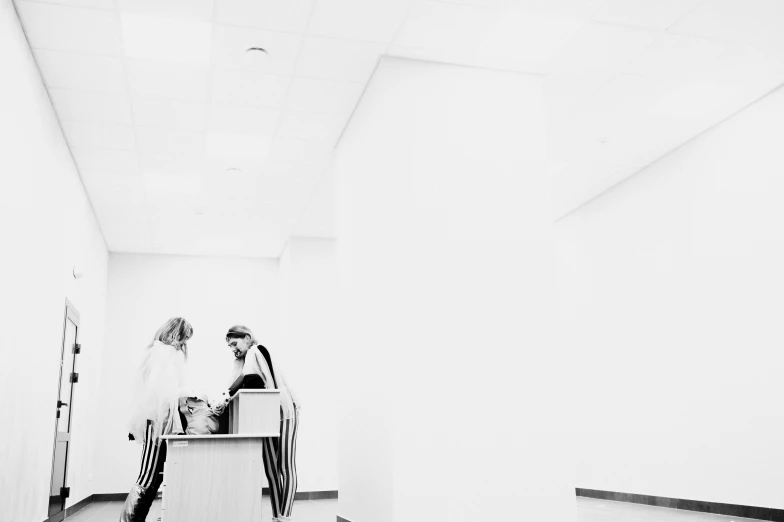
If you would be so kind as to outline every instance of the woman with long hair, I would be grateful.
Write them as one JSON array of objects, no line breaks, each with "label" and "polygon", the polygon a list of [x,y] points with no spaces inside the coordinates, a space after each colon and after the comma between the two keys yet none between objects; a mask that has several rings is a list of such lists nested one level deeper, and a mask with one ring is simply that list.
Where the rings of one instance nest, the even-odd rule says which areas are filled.
[{"label": "woman with long hair", "polygon": [[287,521],[291,515],[297,486],[297,478],[295,461],[296,453],[296,442],[299,420],[299,405],[291,390],[286,384],[280,368],[274,365],[268,350],[258,343],[250,329],[240,324],[229,329],[226,335],[226,342],[235,355],[234,368],[231,387],[223,394],[224,399],[212,407],[215,412],[221,413],[230,398],[241,388],[253,388],[276,389],[280,391],[280,438],[263,438],[263,452],[264,466],[270,490],[273,521]]},{"label": "woman with long hair", "polygon": [[183,433],[178,407],[179,398],[183,393],[185,364],[187,357],[187,341],[194,335],[191,323],[180,317],[170,319],[159,328],[145,352],[136,376],[134,397],[132,402],[129,429],[129,438],[142,442],[142,456],[140,470],[135,483],[127,497],[120,516],[120,522],[144,522],[163,479],[162,472],[166,456],[166,446],[161,436],[171,434]]}]

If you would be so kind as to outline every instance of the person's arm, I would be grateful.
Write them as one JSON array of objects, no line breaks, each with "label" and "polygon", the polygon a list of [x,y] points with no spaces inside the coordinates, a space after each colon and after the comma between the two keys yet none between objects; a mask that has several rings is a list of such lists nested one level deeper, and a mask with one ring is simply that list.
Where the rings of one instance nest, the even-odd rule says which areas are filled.
[{"label": "person's arm", "polygon": [[233,396],[238,390],[242,388],[244,380],[246,376],[241,373],[234,382],[230,386],[228,390],[229,396]]},{"label": "person's arm", "polygon": [[240,374],[230,386],[227,390],[222,393],[220,397],[210,401],[211,410],[218,415],[222,414],[225,408],[237,392],[239,390],[243,388],[246,380],[250,377],[255,377],[255,375],[246,375]]}]

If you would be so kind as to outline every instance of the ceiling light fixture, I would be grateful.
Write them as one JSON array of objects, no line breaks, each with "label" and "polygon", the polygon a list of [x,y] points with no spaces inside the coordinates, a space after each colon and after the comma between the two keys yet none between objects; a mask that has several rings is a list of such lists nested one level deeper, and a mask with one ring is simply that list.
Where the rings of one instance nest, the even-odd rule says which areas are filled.
[{"label": "ceiling light fixture", "polygon": [[269,54],[265,48],[259,47],[249,47],[244,54],[244,61],[246,66],[253,68],[257,67],[265,62],[267,57]]}]

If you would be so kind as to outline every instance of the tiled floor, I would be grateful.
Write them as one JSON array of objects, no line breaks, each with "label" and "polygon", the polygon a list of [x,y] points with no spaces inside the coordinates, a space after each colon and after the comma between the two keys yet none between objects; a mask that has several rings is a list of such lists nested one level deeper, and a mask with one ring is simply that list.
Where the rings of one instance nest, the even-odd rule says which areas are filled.
[{"label": "tiled floor", "polygon": [[[748,519],[626,503],[586,498],[577,498],[577,522],[739,522],[753,520]],[[338,504],[336,499],[328,500],[308,500],[296,501],[292,518],[293,522],[335,522]],[[93,503],[66,520],[68,522],[117,522],[122,503],[121,501]],[[155,501],[146,522],[155,522],[160,515],[160,501]],[[263,518],[268,521],[270,516],[269,498],[264,497]],[[514,516],[509,520],[515,520]]]},{"label": "tiled floor", "polygon": [[[327,500],[298,500],[294,503],[292,522],[336,522],[337,499],[329,499]],[[123,503],[118,501],[92,503],[72,516],[67,518],[65,522],[118,522],[119,516]],[[147,518],[147,522],[156,522],[160,516],[160,500],[155,500]],[[264,497],[262,511],[263,519],[268,522],[271,516],[271,511],[268,497]]]}]

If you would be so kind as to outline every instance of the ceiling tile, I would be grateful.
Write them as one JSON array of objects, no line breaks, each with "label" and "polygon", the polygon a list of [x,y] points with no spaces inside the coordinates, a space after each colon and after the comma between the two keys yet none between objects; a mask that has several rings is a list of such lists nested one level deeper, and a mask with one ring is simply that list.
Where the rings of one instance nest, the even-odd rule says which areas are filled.
[{"label": "ceiling tile", "polygon": [[123,12],[120,17],[123,44],[125,56],[137,59],[158,61],[207,67],[210,63],[211,57],[213,26],[208,22],[186,18],[154,15],[130,12]]},{"label": "ceiling tile", "polygon": [[784,69],[784,61],[773,60],[770,55],[763,51],[746,45],[681,35],[668,34],[644,52],[623,70],[644,74],[652,77],[675,78],[695,83],[723,85],[728,83],[740,83],[752,86],[762,84],[770,86],[770,75]]},{"label": "ceiling tile", "polygon": [[318,37],[307,37],[304,43],[297,68],[297,76],[344,81],[366,82],[375,68],[380,56],[386,51],[386,45]]},{"label": "ceiling tile", "polygon": [[79,171],[85,170],[105,172],[118,171],[127,176],[138,175],[139,171],[137,156],[135,151],[86,148],[71,146],[70,148]]},{"label": "ceiling tile", "polygon": [[342,120],[331,115],[301,112],[288,112],[283,114],[279,128],[269,156],[270,162],[295,163],[320,163],[332,156],[342,129]]},{"label": "ceiling tile", "polygon": [[207,21],[212,21],[213,13],[213,0],[118,0],[118,7],[122,12],[126,12],[176,17],[182,19],[187,19]]},{"label": "ceiling tile", "polygon": [[342,130],[342,126],[343,120],[335,115],[304,112],[284,112],[281,118],[280,126],[278,130],[278,135],[283,138],[301,139],[324,138],[332,140],[336,140]]},{"label": "ceiling tile", "polygon": [[69,146],[80,148],[94,148],[131,151],[134,150],[134,139],[132,127],[111,124],[70,121],[61,121],[61,125],[68,142]]},{"label": "ceiling tile", "polygon": [[146,201],[141,178],[136,174],[129,174],[118,171],[108,171],[81,169],[80,176],[94,206],[101,210],[101,217],[117,220],[122,219],[138,211],[143,211]]},{"label": "ceiling tile", "polygon": [[148,127],[160,127],[178,130],[205,131],[206,125],[207,104],[203,103],[145,96],[134,96],[133,101],[134,118],[137,125]]},{"label": "ceiling tile", "polygon": [[265,108],[242,106],[215,105],[211,107],[211,113],[208,125],[208,131],[205,151],[207,158],[229,167],[247,163],[257,164],[263,161],[266,157],[275,134],[280,116],[280,111]]},{"label": "ceiling tile", "polygon": [[[293,73],[302,40],[302,35],[217,25],[213,39],[213,63],[217,68],[249,70],[268,74],[289,75]],[[246,52],[250,47],[257,47],[265,49],[268,53]]]},{"label": "ceiling tile", "polygon": [[113,58],[47,50],[35,50],[35,56],[45,84],[49,87],[75,89],[98,92],[117,93],[126,93],[125,78],[122,64],[118,59]]},{"label": "ceiling tile", "polygon": [[255,165],[261,164],[268,156],[272,140],[271,134],[265,133],[245,133],[233,131],[211,131],[207,132],[205,151],[206,158],[216,164],[223,165],[227,168],[248,164]]},{"label": "ceiling tile", "polygon": [[280,111],[257,107],[222,105],[214,105],[211,109],[209,124],[209,131],[230,133],[235,132],[267,136],[271,139],[275,132],[280,116]]},{"label": "ceiling tile", "polygon": [[30,47],[64,51],[81,52],[104,55],[116,55],[120,53],[119,28],[115,13],[104,10],[81,8],[43,3],[21,2],[17,5]]},{"label": "ceiling tile", "polygon": [[179,158],[197,158],[203,156],[205,145],[205,134],[202,132],[145,127],[137,127],[138,147],[139,152],[145,157],[149,155],[164,155]]},{"label": "ceiling tile", "polygon": [[584,21],[533,14],[515,5],[504,9],[492,9],[437,2],[425,2],[413,8],[390,53],[398,56],[525,72],[542,72],[549,61],[569,40],[584,23]]},{"label": "ceiling tile", "polygon": [[80,175],[97,217],[111,252],[133,251],[140,252],[151,252],[152,247],[145,195],[139,176],[110,171],[80,169]]},{"label": "ceiling tile", "polygon": [[269,220],[249,216],[239,220],[231,216],[213,215],[180,215],[159,215],[153,218],[153,243],[156,253],[179,255],[197,255],[231,257],[277,257],[286,239],[279,225]]},{"label": "ceiling tile", "polygon": [[287,109],[295,111],[304,111],[323,112],[337,114],[350,114],[356,106],[363,91],[365,84],[360,82],[339,82],[328,80],[321,80],[305,78],[293,78],[287,101]]},{"label": "ceiling tile", "polygon": [[624,67],[658,41],[664,38],[664,34],[644,29],[607,25],[595,23],[588,23],[575,33],[566,46],[553,58],[548,67],[549,71],[572,71],[604,69],[618,69]]},{"label": "ceiling tile", "polygon": [[162,212],[168,214],[182,213],[193,214],[201,207],[204,199],[209,196],[204,190],[203,183],[204,175],[203,162],[198,161],[199,156],[153,155],[144,154],[142,158],[142,166],[141,177],[150,210],[158,214]]},{"label": "ceiling tile", "polygon": [[258,107],[279,108],[283,105],[288,87],[291,81],[290,77],[271,75],[250,71],[222,69],[214,72],[213,77],[212,100],[217,103],[222,104],[241,105]]},{"label": "ceiling tile", "polygon": [[231,24],[241,26],[248,26],[280,31],[301,32],[305,30],[312,5],[312,0],[266,0],[262,2],[255,0],[220,0],[217,5],[216,16],[216,21],[221,24]]},{"label": "ceiling tile", "polygon": [[297,208],[302,211],[315,190],[319,180],[326,169],[325,165],[305,164],[292,164],[285,174],[274,176],[264,174],[260,179],[259,184],[260,192],[259,197],[263,199],[265,208],[273,211],[271,216],[299,217]]},{"label": "ceiling tile", "polygon": [[141,175],[151,205],[166,198],[173,199],[181,194],[184,202],[191,206],[200,205],[203,195],[203,180],[209,162],[205,160],[203,153],[188,155],[180,155],[160,153],[140,153]]},{"label": "ceiling tile", "polygon": [[146,214],[140,211],[133,214],[127,215],[120,219],[104,218],[99,211],[95,210],[98,215],[101,228],[106,238],[110,252],[125,253],[154,253],[151,230],[152,226]]},{"label": "ceiling tile", "polygon": [[144,185],[149,209],[158,220],[178,215],[183,216],[196,216],[204,212],[204,201],[213,198],[203,188],[202,178],[191,173],[153,172],[144,172]]},{"label": "ceiling tile", "polygon": [[[114,10],[114,0],[47,0],[46,3],[77,7],[92,8],[97,9]],[[27,3],[27,0],[20,0],[20,3]]]},{"label": "ceiling tile", "polygon": [[745,0],[741,2],[733,0],[713,0],[702,2],[693,10],[669,28],[670,32],[735,42],[753,46],[763,49],[778,58],[784,58],[784,3],[778,0]]},{"label": "ceiling tile", "polygon": [[100,93],[77,90],[50,88],[49,93],[58,116],[62,120],[74,120],[101,123],[131,124],[131,116],[129,104],[124,94]]},{"label": "ceiling tile", "polygon": [[610,23],[642,27],[657,30],[665,30],[683,16],[691,11],[702,0],[607,0],[605,4],[597,10],[593,17],[594,20]]},{"label": "ceiling tile", "polygon": [[316,179],[329,166],[330,162],[326,161],[321,163],[280,163],[268,162],[262,167],[261,174],[266,184],[273,184],[281,180],[286,180],[292,177],[310,179]]},{"label": "ceiling tile", "polygon": [[729,44],[725,42],[674,34],[665,34],[656,40],[646,49],[632,61],[623,66],[624,71],[653,76],[665,75],[686,78],[701,71],[712,70],[721,64],[723,56]]},{"label": "ceiling tile", "polygon": [[532,14],[575,19],[588,19],[607,0],[441,0],[447,3],[497,9],[519,9]]},{"label": "ceiling tile", "polygon": [[179,99],[185,101],[205,101],[207,96],[207,68],[184,65],[143,60],[128,60],[129,79],[131,91],[134,95],[151,96]]},{"label": "ceiling tile", "polygon": [[207,173],[204,177],[204,191],[210,196],[205,199],[205,213],[223,213],[230,212],[241,220],[243,216],[254,214],[259,204],[259,181],[261,177],[257,172],[236,170]]},{"label": "ceiling tile", "polygon": [[[378,60],[387,51],[398,56],[508,70],[548,73],[544,79],[551,158],[565,166],[554,174],[560,204],[578,204],[630,174],[784,80],[778,76],[784,59],[784,17],[779,0],[707,0],[696,6],[696,0],[440,0],[397,0],[46,0],[40,2],[16,1],[31,44],[75,51],[34,49],[36,59],[111,250],[207,255],[275,256],[314,200],[330,198],[315,191],[345,124]],[[123,49],[117,45],[118,19],[129,14],[209,23],[217,16],[209,47],[210,68],[160,63],[164,53],[157,52],[149,59],[118,59]],[[249,47],[263,47],[268,53],[245,53]],[[302,230],[323,233],[321,226],[302,226]]]},{"label": "ceiling tile", "polygon": [[276,162],[306,163],[317,162],[322,162],[331,158],[334,153],[335,141],[330,139],[324,138],[298,139],[286,138],[278,136],[272,143],[271,149],[268,156],[269,161]]},{"label": "ceiling tile", "polygon": [[388,43],[392,40],[405,18],[413,0],[400,0],[396,1],[380,0],[316,0],[316,2],[308,29],[310,34],[375,42]]}]

